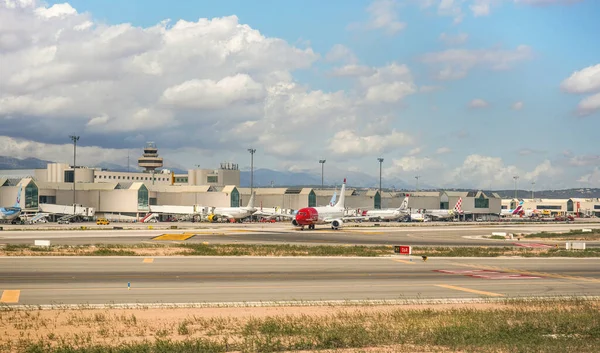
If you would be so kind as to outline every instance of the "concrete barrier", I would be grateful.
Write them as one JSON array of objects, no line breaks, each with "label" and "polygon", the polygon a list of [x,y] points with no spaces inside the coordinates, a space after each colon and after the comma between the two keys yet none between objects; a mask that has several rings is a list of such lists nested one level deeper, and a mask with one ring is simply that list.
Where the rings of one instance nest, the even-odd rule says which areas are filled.
[{"label": "concrete barrier", "polygon": [[507,233],[505,232],[492,232],[492,236],[501,236],[506,237]]},{"label": "concrete barrier", "polygon": [[586,245],[585,242],[567,242],[566,245],[566,249],[569,250],[584,250],[586,249]]},{"label": "concrete barrier", "polygon": [[582,229],[582,232],[586,233],[589,232],[591,233],[592,231],[592,229]]},{"label": "concrete barrier", "polygon": [[50,245],[50,241],[48,240],[34,240],[34,245],[37,246],[42,246],[49,247]]}]

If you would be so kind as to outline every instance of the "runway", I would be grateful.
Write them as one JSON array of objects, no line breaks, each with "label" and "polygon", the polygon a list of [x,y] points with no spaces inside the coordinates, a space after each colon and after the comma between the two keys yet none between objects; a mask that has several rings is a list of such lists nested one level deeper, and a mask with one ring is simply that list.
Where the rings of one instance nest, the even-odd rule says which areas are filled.
[{"label": "runway", "polygon": [[[165,243],[154,239],[163,234],[190,234],[184,241],[188,243],[199,242],[213,244],[278,244],[333,245],[345,244],[360,245],[396,245],[400,244],[418,246],[512,246],[514,241],[481,238],[495,232],[516,233],[533,233],[542,231],[553,232],[567,232],[572,229],[590,228],[599,227],[599,225],[561,224],[533,225],[483,225],[436,226],[364,227],[350,227],[335,231],[323,228],[312,231],[299,231],[288,225],[276,224],[251,224],[249,225],[228,225],[206,226],[194,229],[161,230],[151,229],[113,230],[111,226],[101,230],[72,230],[64,229],[38,230],[34,229],[21,231],[7,230],[0,232],[0,244],[32,244],[35,239],[51,240],[52,244],[63,245],[108,244],[133,244],[154,242]],[[586,241],[587,247],[600,247],[600,241]],[[543,242],[551,245],[564,242],[549,240]],[[539,240],[522,240],[521,243],[534,242],[539,243]]]},{"label": "runway", "polygon": [[582,259],[432,258],[425,262],[417,258],[396,257],[382,258],[335,258],[195,257],[159,257],[146,259],[138,257],[30,257],[26,258],[0,258],[0,302],[6,305],[143,303],[179,303],[312,300],[386,300],[420,298],[508,298],[538,296],[590,296],[600,294],[600,259]]}]

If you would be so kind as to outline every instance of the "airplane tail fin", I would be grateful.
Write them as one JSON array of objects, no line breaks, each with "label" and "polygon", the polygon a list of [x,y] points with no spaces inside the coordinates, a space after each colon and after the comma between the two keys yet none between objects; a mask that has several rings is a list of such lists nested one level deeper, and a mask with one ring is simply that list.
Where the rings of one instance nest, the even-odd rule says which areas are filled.
[{"label": "airplane tail fin", "polygon": [[333,194],[329,204],[330,206],[334,206],[336,202],[337,196],[337,187]]},{"label": "airplane tail fin", "polygon": [[340,192],[340,196],[338,201],[335,205],[335,207],[340,208],[344,208],[345,206],[345,193],[346,183],[346,179],[344,179]]},{"label": "airplane tail fin", "polygon": [[397,210],[401,211],[409,209],[408,208],[408,206],[409,196],[406,196],[403,201],[399,208]]},{"label": "airplane tail fin", "polygon": [[461,208],[462,202],[462,198],[460,197],[457,202],[453,210],[458,213],[461,214],[463,213],[462,206]]},{"label": "airplane tail fin", "polygon": [[14,208],[19,208],[21,207],[20,203],[21,197],[22,187],[20,184],[17,196],[15,206],[14,204]]},{"label": "airplane tail fin", "polygon": [[253,192],[248,203],[247,208],[254,208],[255,196],[255,192]]}]

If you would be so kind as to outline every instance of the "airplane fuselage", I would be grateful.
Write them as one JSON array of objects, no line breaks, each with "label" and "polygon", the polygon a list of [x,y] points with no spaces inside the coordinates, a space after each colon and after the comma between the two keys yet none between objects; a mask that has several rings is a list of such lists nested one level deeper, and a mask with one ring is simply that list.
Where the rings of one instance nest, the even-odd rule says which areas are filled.
[{"label": "airplane fuselage", "polygon": [[343,224],[342,219],[344,216],[344,208],[329,206],[323,207],[309,207],[298,210],[295,219],[291,222],[295,226],[303,228],[307,225],[310,229],[314,229],[314,226],[318,224],[332,224],[332,228],[338,228]]},{"label": "airplane fuselage", "polygon": [[21,213],[21,209],[9,208],[0,208],[0,220],[5,221],[11,221],[19,217]]},{"label": "airplane fuselage", "polygon": [[362,214],[367,218],[377,218],[383,220],[396,220],[400,218],[401,218],[402,214],[400,211],[396,210],[370,210]]}]

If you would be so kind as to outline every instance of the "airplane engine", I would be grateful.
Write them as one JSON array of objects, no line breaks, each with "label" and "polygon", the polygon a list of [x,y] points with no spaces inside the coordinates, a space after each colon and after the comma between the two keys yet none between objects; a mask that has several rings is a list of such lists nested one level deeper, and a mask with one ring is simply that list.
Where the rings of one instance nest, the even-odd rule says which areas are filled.
[{"label": "airplane engine", "polygon": [[296,219],[295,219],[291,221],[292,225],[296,226],[300,226],[299,225]]},{"label": "airplane engine", "polygon": [[337,220],[333,220],[331,224],[333,229],[337,229],[341,227],[342,227],[343,223],[344,222],[340,219],[335,219]]}]

